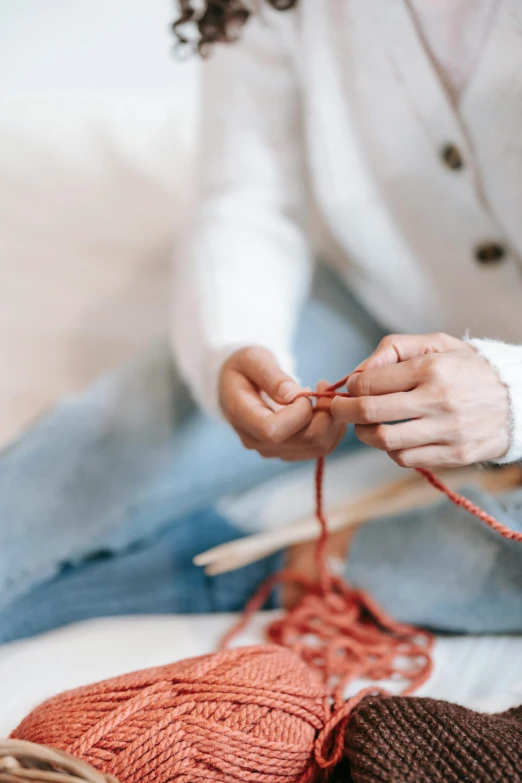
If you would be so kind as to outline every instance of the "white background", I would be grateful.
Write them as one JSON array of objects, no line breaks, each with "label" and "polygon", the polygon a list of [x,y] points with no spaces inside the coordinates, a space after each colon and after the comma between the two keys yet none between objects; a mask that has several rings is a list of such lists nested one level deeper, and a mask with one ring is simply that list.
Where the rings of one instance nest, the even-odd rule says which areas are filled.
[{"label": "white background", "polygon": [[81,389],[100,373],[139,351],[168,328],[169,266],[191,205],[194,185],[193,166],[196,140],[197,58],[181,63],[174,55],[174,39],[169,27],[176,13],[169,0],[0,0],[0,446],[15,437],[35,418],[64,395]]},{"label": "white background", "polygon": [[172,48],[174,39],[168,27],[175,16],[174,3],[168,0],[0,0],[0,90],[4,95],[39,94],[62,92],[106,92],[127,90],[133,94],[139,91],[170,91],[181,88],[184,81],[173,66]]}]

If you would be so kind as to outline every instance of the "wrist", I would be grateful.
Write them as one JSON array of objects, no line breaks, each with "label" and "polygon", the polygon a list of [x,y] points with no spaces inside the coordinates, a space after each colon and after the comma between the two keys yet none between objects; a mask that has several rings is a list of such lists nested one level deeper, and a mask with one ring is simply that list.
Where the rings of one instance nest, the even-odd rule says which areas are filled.
[{"label": "wrist", "polygon": [[498,464],[508,464],[522,459],[522,346],[509,344],[498,341],[486,339],[471,339],[466,341],[485,359],[496,372],[500,380],[507,389],[509,400],[509,446],[507,452],[501,457],[492,461]]}]

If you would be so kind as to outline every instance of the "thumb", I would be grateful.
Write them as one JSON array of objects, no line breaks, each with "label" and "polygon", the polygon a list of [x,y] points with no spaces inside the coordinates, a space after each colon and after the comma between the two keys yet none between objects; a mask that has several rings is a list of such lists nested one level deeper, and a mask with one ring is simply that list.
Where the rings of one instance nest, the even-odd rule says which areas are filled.
[{"label": "thumb", "polygon": [[242,353],[238,369],[256,386],[276,402],[282,404],[287,404],[292,402],[300,391],[300,386],[295,380],[281,369],[275,357],[269,350],[262,348],[249,348]]}]

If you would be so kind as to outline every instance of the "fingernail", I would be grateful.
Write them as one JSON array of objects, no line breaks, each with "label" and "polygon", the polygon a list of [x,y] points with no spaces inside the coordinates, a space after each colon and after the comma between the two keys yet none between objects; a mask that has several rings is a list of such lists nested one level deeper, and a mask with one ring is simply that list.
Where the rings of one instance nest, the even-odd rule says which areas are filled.
[{"label": "fingernail", "polygon": [[357,369],[352,372],[347,381],[346,386],[348,392],[351,393],[351,388],[352,390],[355,382],[355,379],[358,374],[361,374],[362,370]]},{"label": "fingernail", "polygon": [[265,403],[268,408],[274,412],[278,412],[279,410],[283,409],[284,406],[270,397],[265,391],[261,390],[260,395],[261,400]]},{"label": "fingernail", "polygon": [[298,391],[298,387],[294,382],[290,381],[285,381],[280,384],[277,393],[278,398],[286,402],[291,402],[295,397]]}]

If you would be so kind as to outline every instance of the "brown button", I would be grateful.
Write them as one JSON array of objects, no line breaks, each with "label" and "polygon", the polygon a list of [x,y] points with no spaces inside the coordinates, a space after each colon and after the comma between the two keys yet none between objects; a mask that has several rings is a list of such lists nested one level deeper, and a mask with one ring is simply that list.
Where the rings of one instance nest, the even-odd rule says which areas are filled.
[{"label": "brown button", "polygon": [[449,169],[454,170],[462,169],[464,164],[462,156],[458,148],[454,144],[448,143],[443,146],[441,150],[441,158]]},{"label": "brown button", "polygon": [[475,256],[478,261],[483,264],[492,264],[500,262],[506,256],[506,249],[502,244],[494,242],[484,242],[475,248]]}]

